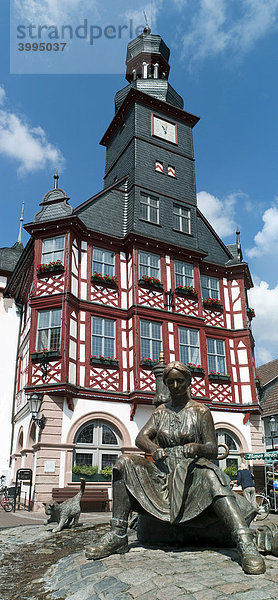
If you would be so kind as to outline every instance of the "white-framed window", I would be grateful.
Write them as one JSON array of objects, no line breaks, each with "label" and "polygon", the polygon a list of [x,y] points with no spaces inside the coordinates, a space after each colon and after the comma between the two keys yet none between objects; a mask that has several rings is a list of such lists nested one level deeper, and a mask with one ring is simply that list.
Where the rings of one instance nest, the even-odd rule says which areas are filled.
[{"label": "white-framed window", "polygon": [[[223,443],[227,445],[229,449],[229,456],[225,459],[221,460],[220,464],[222,471],[228,467],[234,467],[234,471],[239,469],[238,468],[240,460],[240,450],[238,442],[235,438],[233,434],[223,429],[217,429],[216,432],[217,444]],[[219,453],[223,452],[223,448],[219,448]],[[236,476],[236,472],[232,478],[233,480]]]},{"label": "white-framed window", "polygon": [[200,355],[199,334],[198,330],[181,327],[179,327],[179,341],[180,359],[184,364],[193,363],[197,365],[200,364]]},{"label": "white-framed window", "polygon": [[213,372],[217,373],[226,374],[225,344],[223,340],[208,338],[207,339],[208,366],[209,373]]},{"label": "white-framed window", "polygon": [[139,250],[139,280],[144,275],[160,279],[160,256],[158,255]]},{"label": "white-framed window", "polygon": [[140,323],[141,354],[141,358],[149,358],[152,360],[159,360],[159,356],[161,351],[162,343],[162,327],[161,323],[154,322],[145,320],[141,320]]},{"label": "white-framed window", "polygon": [[168,176],[173,177],[175,178],[176,176],[176,171],[175,166],[168,165],[168,172],[167,170]]},{"label": "white-framed window", "polygon": [[61,335],[62,313],[62,309],[53,309],[51,310],[47,310],[39,311],[38,316],[37,339],[36,348],[38,352],[44,349],[50,350],[51,349],[60,350]]},{"label": "white-framed window", "polygon": [[64,260],[64,254],[65,236],[56,236],[58,237],[44,239],[42,242],[42,248],[41,263],[46,264],[60,260],[62,264]]},{"label": "white-framed window", "polygon": [[219,298],[219,282],[218,278],[208,276],[204,275],[201,275],[201,279],[202,297],[203,299],[208,298],[220,299]]},{"label": "white-framed window", "polygon": [[159,172],[160,173],[164,173],[164,169],[163,162],[157,160],[155,163],[155,171]]},{"label": "white-framed window", "polygon": [[190,210],[180,205],[174,203],[173,208],[173,228],[178,231],[189,234],[191,233],[191,225]]},{"label": "white-framed window", "polygon": [[115,253],[108,250],[103,249],[94,247],[93,250],[93,260],[92,269],[93,273],[95,272],[99,273],[104,276],[104,275],[113,276],[115,275]]},{"label": "white-framed window", "polygon": [[140,200],[140,218],[151,223],[155,224],[159,224],[159,198],[149,195],[150,194],[141,193]]},{"label": "white-framed window", "polygon": [[98,466],[99,470],[104,469],[107,465],[112,468],[121,452],[120,450],[121,442],[119,434],[113,426],[100,420],[95,420],[82,426],[75,436],[75,440],[74,465],[81,465]]},{"label": "white-framed window", "polygon": [[115,358],[115,320],[92,316],[92,356],[104,356],[108,357]]},{"label": "white-framed window", "polygon": [[192,286],[194,287],[193,265],[177,260],[176,259],[174,264],[175,268],[175,287],[180,286],[178,285],[187,286]]}]

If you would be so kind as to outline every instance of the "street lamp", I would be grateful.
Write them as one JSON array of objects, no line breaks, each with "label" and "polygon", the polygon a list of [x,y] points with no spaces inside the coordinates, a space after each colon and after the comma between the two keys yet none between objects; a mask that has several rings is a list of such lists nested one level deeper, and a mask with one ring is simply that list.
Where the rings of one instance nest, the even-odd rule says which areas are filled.
[{"label": "street lamp", "polygon": [[274,438],[276,437],[277,431],[277,424],[276,420],[274,416],[271,416],[270,420],[269,421],[269,425],[270,435],[272,442],[272,450],[274,450]]},{"label": "street lamp", "polygon": [[43,393],[38,393],[34,392],[28,395],[28,402],[30,413],[32,414],[32,418],[33,420],[40,429],[43,430],[45,426],[46,420],[45,416],[43,414],[39,419],[39,413],[41,406],[43,395]]}]

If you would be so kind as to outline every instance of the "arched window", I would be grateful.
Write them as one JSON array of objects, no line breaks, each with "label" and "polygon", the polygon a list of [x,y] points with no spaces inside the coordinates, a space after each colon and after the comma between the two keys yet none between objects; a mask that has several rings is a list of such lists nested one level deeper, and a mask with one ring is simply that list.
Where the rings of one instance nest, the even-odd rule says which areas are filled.
[{"label": "arched window", "polygon": [[98,420],[94,420],[82,426],[77,433],[74,441],[75,445],[74,460],[74,465],[85,465],[98,466],[99,470],[103,469],[107,466],[113,466],[121,452],[120,450],[121,442],[119,434],[113,426],[105,422]]},{"label": "arched window", "polygon": [[[229,449],[229,454],[227,458],[223,460],[219,461],[219,465],[222,470],[224,470],[228,467],[235,467],[235,469],[238,469],[240,458],[239,443],[231,433],[223,429],[216,430],[217,442],[218,444],[223,443],[227,445]],[[220,448],[219,451],[220,453],[224,450]]]}]

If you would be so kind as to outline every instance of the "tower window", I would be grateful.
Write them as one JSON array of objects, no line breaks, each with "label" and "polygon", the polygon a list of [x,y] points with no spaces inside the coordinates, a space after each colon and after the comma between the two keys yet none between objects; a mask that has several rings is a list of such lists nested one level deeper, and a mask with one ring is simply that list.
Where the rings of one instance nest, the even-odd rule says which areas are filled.
[{"label": "tower window", "polygon": [[193,267],[193,265],[186,263],[181,261],[175,260],[175,287],[178,287],[179,285],[186,286],[194,286]]},{"label": "tower window", "polygon": [[141,193],[140,204],[140,218],[151,223],[155,224],[159,224],[159,199],[156,197],[147,194]]},{"label": "tower window", "polygon": [[208,365],[209,373],[213,372],[225,374],[226,372],[226,366],[225,353],[224,340],[208,338],[207,341]]},{"label": "tower window", "polygon": [[179,327],[179,338],[180,358],[181,362],[186,364],[191,363],[198,365],[200,362],[199,336],[199,332],[194,329],[190,329],[182,327]]},{"label": "tower window", "polygon": [[163,162],[157,161],[156,160],[155,167],[155,171],[160,172],[158,173],[163,173],[164,171]]},{"label": "tower window", "polygon": [[109,319],[98,317],[92,316],[92,356],[106,356],[114,358],[115,356],[115,321]]},{"label": "tower window", "polygon": [[174,224],[173,228],[178,231],[189,234],[191,233],[191,227],[190,210],[174,203],[173,208],[173,212]]},{"label": "tower window", "polygon": [[114,276],[115,272],[115,253],[108,250],[98,248],[94,247],[93,250],[93,265],[92,270],[102,275]]},{"label": "tower window", "polygon": [[53,238],[44,239],[42,243],[42,249],[41,262],[47,264],[59,260],[63,263],[64,257],[64,250],[65,236],[58,236]]},{"label": "tower window", "polygon": [[168,165],[168,176],[173,177],[175,178],[176,176],[176,171],[174,166]]},{"label": "tower window", "polygon": [[219,298],[219,282],[217,278],[203,275],[201,275],[201,279],[202,297],[203,299],[208,298],[220,299]]},{"label": "tower window", "polygon": [[156,254],[148,253],[143,251],[139,251],[139,276],[140,280],[145,274],[150,277],[154,277],[160,279],[160,256]]},{"label": "tower window", "polygon": [[145,320],[141,320],[140,324],[141,344],[141,360],[144,356],[146,358],[150,358],[153,360],[158,360],[160,355],[161,347],[161,336],[162,328],[161,323],[154,322]]}]

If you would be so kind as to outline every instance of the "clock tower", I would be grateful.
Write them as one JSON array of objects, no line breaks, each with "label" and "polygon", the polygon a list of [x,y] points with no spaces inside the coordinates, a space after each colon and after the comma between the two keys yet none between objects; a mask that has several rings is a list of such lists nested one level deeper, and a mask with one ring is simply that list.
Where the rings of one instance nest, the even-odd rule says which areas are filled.
[{"label": "clock tower", "polygon": [[[107,147],[104,187],[108,187],[128,173],[129,207],[129,225],[132,231],[163,239],[168,238],[182,246],[196,248],[196,196],[192,130],[199,118],[183,110],[183,100],[168,82],[170,51],[159,35],[152,35],[147,26],[143,33],[127,45],[126,78],[129,84],[115,95],[115,116],[100,143]],[[191,236],[185,240],[183,235],[174,230],[169,215],[176,211],[188,216],[188,226],[186,232]],[[153,218],[144,218],[152,212]],[[161,231],[156,227],[163,224]]]}]

